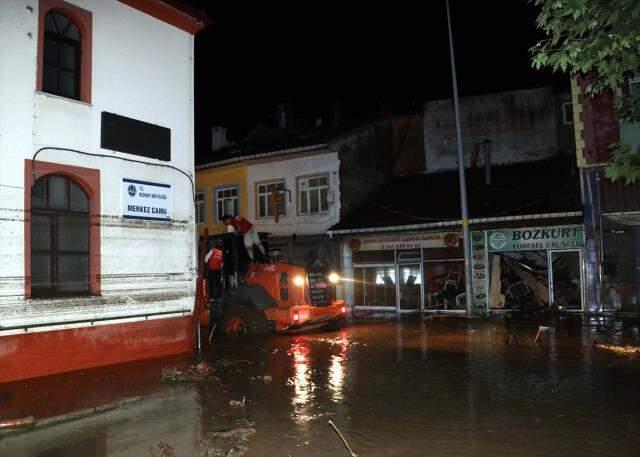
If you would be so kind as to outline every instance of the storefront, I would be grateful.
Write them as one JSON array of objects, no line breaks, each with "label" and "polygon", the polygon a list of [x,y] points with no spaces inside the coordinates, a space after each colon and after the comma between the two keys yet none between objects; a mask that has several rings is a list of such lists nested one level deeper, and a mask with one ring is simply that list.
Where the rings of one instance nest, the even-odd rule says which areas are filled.
[{"label": "storefront", "polygon": [[391,234],[346,239],[346,248],[351,253],[352,269],[348,274],[353,286],[353,305],[356,310],[409,312],[423,311],[433,307],[456,308],[456,297],[464,290],[464,259],[460,233],[453,231],[447,232],[435,232]]},{"label": "storefront", "polygon": [[474,310],[479,314],[486,314],[491,309],[509,308],[523,311],[542,308],[549,306],[566,311],[585,311],[584,264],[584,231],[582,225],[562,225],[556,226],[494,229],[472,232],[472,277]]},{"label": "storefront", "polygon": [[[472,277],[474,313],[484,316],[492,310],[508,309],[523,311],[539,310],[551,306],[567,311],[585,311],[584,262],[584,230],[582,225],[556,225],[518,228],[490,228],[472,231]],[[343,238],[343,256],[346,296],[356,311],[391,311],[400,313],[437,311],[462,312],[466,310],[463,245],[461,233],[456,231],[427,231],[419,233],[396,233]]]},{"label": "storefront", "polygon": [[598,226],[594,236],[602,264],[601,269],[601,293],[597,310],[602,311],[613,311],[626,313],[639,311],[640,302],[640,183],[625,185],[622,181],[614,182],[604,178],[601,174],[596,174],[597,193],[595,201],[600,203],[601,217],[595,220]]}]

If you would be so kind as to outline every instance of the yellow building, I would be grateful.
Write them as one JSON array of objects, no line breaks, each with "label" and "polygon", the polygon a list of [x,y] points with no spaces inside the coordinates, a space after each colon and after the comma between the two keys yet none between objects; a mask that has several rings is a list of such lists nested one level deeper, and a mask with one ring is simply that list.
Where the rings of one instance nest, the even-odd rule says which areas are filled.
[{"label": "yellow building", "polygon": [[215,164],[203,165],[196,168],[196,191],[198,234],[202,235],[206,227],[210,234],[220,233],[227,230],[220,220],[224,214],[247,214],[248,209],[247,182],[247,163],[242,162],[219,166]]}]

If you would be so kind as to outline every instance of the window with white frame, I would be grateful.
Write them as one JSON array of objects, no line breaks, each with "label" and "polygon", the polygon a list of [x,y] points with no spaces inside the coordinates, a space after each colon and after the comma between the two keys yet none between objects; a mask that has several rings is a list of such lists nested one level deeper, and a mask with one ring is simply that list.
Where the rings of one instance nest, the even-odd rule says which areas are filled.
[{"label": "window with white frame", "polygon": [[220,223],[224,215],[239,215],[239,187],[236,185],[232,186],[215,188],[216,219]]},{"label": "window with white frame", "polygon": [[562,108],[563,124],[566,125],[572,125],[573,123],[573,106],[572,102],[565,102],[563,103],[562,104]]},{"label": "window with white frame", "polygon": [[204,191],[200,190],[197,190],[195,196],[196,224],[205,224],[205,198]]},{"label": "window with white frame", "polygon": [[303,215],[310,214],[317,214],[329,211],[328,210],[329,179],[328,175],[319,175],[314,176],[298,178],[298,212]]},{"label": "window with white frame", "polygon": [[284,197],[285,185],[285,180],[279,180],[277,181],[265,182],[256,184],[257,189],[257,217],[263,218],[272,217],[276,214],[276,204],[278,208],[278,214],[282,216],[286,215],[285,201]]}]

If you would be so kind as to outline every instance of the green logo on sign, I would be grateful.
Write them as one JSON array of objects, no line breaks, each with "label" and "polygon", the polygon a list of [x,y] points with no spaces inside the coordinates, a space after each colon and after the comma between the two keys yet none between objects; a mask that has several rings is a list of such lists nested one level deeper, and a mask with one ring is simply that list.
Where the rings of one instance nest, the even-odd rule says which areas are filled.
[{"label": "green logo on sign", "polygon": [[489,243],[492,249],[499,250],[503,249],[506,245],[507,241],[507,238],[505,234],[501,232],[495,232],[490,235],[489,239]]}]

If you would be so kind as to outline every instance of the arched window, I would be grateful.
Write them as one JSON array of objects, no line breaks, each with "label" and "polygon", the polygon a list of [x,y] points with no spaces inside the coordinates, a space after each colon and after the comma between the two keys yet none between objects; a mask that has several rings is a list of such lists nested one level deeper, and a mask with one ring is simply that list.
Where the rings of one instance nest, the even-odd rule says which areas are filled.
[{"label": "arched window", "polygon": [[31,189],[31,292],[33,297],[39,296],[80,294],[89,292],[89,200],[87,195],[79,185],[66,177],[55,175],[49,175],[37,180]]},{"label": "arched window", "polygon": [[42,91],[49,93],[79,100],[80,96],[81,42],[80,32],[77,26],[69,17],[58,11],[50,11],[45,16],[45,27],[43,49],[43,68]]}]

